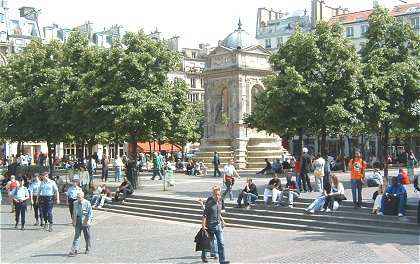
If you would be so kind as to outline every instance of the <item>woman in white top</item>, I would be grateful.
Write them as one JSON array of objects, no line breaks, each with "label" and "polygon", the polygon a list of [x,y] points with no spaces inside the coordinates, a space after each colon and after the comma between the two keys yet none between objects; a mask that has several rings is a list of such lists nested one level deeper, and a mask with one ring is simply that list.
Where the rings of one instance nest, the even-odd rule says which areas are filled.
[{"label": "woman in white top", "polygon": [[316,191],[323,193],[323,180],[324,174],[325,160],[322,156],[318,154],[316,157],[316,158],[313,163],[315,180],[316,186],[315,184]]},{"label": "woman in white top", "polygon": [[336,175],[332,175],[331,179],[332,181],[331,191],[330,193],[326,195],[326,198],[325,203],[323,209],[326,209],[326,212],[330,212],[334,209],[335,210],[337,210],[340,202],[344,200],[346,200],[346,198],[344,194],[344,187],[342,183],[341,183]]}]

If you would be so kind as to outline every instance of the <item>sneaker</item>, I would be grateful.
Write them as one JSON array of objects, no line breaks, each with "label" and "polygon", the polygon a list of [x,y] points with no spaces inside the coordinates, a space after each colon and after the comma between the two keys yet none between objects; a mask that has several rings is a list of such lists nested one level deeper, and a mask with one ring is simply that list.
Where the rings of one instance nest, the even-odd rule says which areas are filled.
[{"label": "sneaker", "polygon": [[43,221],[42,223],[41,221],[40,226],[43,227],[44,225]]},{"label": "sneaker", "polygon": [[203,257],[201,259],[203,263],[208,263],[208,262],[207,258]]},{"label": "sneaker", "polygon": [[332,209],[328,208],[326,209],[326,213],[328,213],[332,211],[330,210]]},{"label": "sneaker", "polygon": [[52,224],[49,224],[49,226],[48,231],[51,232],[53,231]]},{"label": "sneaker", "polygon": [[293,204],[291,204],[287,207],[292,208],[294,207]]},{"label": "sneaker", "polygon": [[101,206],[100,204],[97,208],[99,209],[103,207]]},{"label": "sneaker", "polygon": [[250,210],[251,208],[250,204],[249,206],[248,204],[246,207],[246,210]]},{"label": "sneaker", "polygon": [[315,210],[313,209],[311,210],[309,210],[310,215],[311,214],[314,214],[315,212]]},{"label": "sneaker", "polygon": [[18,229],[18,224],[16,222],[15,227],[15,229]]},{"label": "sneaker", "polygon": [[210,258],[214,260],[218,260],[218,256],[211,256]]},{"label": "sneaker", "polygon": [[325,210],[325,208],[321,208],[320,211],[320,212],[324,212]]},{"label": "sneaker", "polygon": [[37,219],[34,225],[34,226],[38,226],[39,225],[39,221]]},{"label": "sneaker", "polygon": [[45,223],[43,227],[43,230],[46,231],[48,230],[48,223]]},{"label": "sneaker", "polygon": [[378,213],[379,216],[383,216],[384,214],[381,212]]},{"label": "sneaker", "polygon": [[70,253],[69,251],[68,257],[73,257],[77,255],[77,252],[73,251],[71,251]]},{"label": "sneaker", "polygon": [[404,216],[401,212],[400,214],[399,212],[398,217],[403,217]]}]

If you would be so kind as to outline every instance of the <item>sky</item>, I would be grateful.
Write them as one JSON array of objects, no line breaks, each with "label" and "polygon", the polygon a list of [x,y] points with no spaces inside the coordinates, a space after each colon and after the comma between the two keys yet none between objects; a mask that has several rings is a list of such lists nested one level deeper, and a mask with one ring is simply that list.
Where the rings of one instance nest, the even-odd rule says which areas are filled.
[{"label": "sky", "polygon": [[[243,24],[243,28],[251,34],[255,35],[257,8],[262,7],[284,10],[292,14],[297,11],[306,9],[310,11],[310,0],[183,0],[48,0],[8,0],[9,8],[16,9],[23,6],[32,6],[42,10],[39,19],[40,27],[54,23],[61,26],[71,28],[89,21],[93,23],[95,29],[99,30],[114,24],[124,25],[129,31],[135,31],[141,28],[146,32],[153,32],[156,28],[167,38],[174,36],[180,36],[180,46],[194,48],[200,43],[208,43],[212,46],[216,46],[218,41],[223,39],[237,27],[239,17]],[[331,6],[340,6],[348,8],[352,11],[371,9],[373,0],[324,0]],[[399,0],[382,0],[381,3],[388,7],[399,4]],[[405,0],[411,4],[419,1]]]}]

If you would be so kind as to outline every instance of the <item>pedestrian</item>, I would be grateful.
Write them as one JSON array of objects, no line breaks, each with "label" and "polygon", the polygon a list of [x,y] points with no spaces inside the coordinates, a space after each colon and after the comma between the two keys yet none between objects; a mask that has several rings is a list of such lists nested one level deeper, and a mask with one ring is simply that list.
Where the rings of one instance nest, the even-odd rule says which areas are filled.
[{"label": "pedestrian", "polygon": [[77,199],[77,193],[78,193],[83,190],[79,187],[79,182],[77,179],[73,179],[72,185],[67,189],[66,193],[68,206],[70,214],[70,219],[74,219],[73,218],[74,211],[73,213],[74,204],[73,206],[74,203]]},{"label": "pedestrian", "polygon": [[101,162],[102,168],[102,175],[101,180],[106,182],[108,177],[108,172],[109,162],[108,157],[104,154],[103,154]]},{"label": "pedestrian", "polygon": [[[217,255],[218,255],[217,251],[217,247],[215,247],[216,241],[214,236],[210,237],[209,235],[209,239],[211,240],[210,252],[210,256],[212,259],[216,259],[218,258]],[[202,250],[201,257],[202,261],[205,263],[207,263],[207,251],[209,250]],[[204,200],[201,198],[200,198],[197,200],[201,207],[204,213],[205,207]]]},{"label": "pedestrian", "polygon": [[162,180],[163,161],[163,157],[160,153],[156,152],[154,153],[153,164],[153,175],[151,178],[151,180],[154,180],[156,176],[159,176],[159,180]]},{"label": "pedestrian", "polygon": [[94,175],[96,172],[96,161],[93,155],[90,155],[87,163],[87,167],[89,175],[89,187],[91,186],[93,179]]},{"label": "pedestrian", "polygon": [[54,194],[56,197],[56,203],[58,204],[60,203],[59,194],[58,188],[54,180],[49,179],[49,175],[48,172],[44,172],[41,177],[42,182],[40,186],[40,198],[42,214],[44,218],[44,230],[48,230],[49,232],[53,232],[53,208],[54,200],[53,202]]},{"label": "pedestrian", "polygon": [[362,159],[360,151],[356,150],[354,156],[354,158],[349,161],[349,167],[351,175],[351,185],[354,208],[361,208],[362,204],[362,187],[363,183],[362,180],[364,180],[365,176],[365,170],[367,166],[366,162]]},{"label": "pedestrian", "polygon": [[40,224],[43,226],[43,220],[40,205],[40,197],[39,195],[41,182],[39,178],[39,175],[40,174],[36,173],[31,183],[30,184],[28,189],[30,196],[31,203],[34,211],[34,216],[36,221],[34,225],[36,226]]},{"label": "pedestrian", "polygon": [[323,192],[323,178],[325,174],[324,170],[325,164],[325,159],[319,154],[317,154],[315,159],[312,165],[313,165],[314,170],[315,182],[315,187],[317,192]]},{"label": "pedestrian", "polygon": [[[207,231],[208,231],[210,235],[215,237],[215,241],[212,246],[215,247],[217,242],[217,251],[219,258],[219,263],[228,263],[225,259],[225,249],[223,233],[223,229],[226,225],[226,224],[221,214],[222,208],[222,204],[221,191],[220,187],[216,185],[212,187],[212,196],[208,198],[205,204],[205,208],[203,213],[202,224],[202,228]],[[207,258],[202,258],[203,262],[207,262]]]},{"label": "pedestrian", "polygon": [[11,195],[12,191],[17,188],[19,184],[18,181],[16,181],[15,175],[11,175],[10,178],[10,179],[7,183],[5,188],[8,193],[9,197],[10,202],[11,200],[11,204],[12,210],[11,208],[11,213],[14,213],[15,211],[15,202]]},{"label": "pedestrian", "polygon": [[123,162],[121,158],[117,155],[117,156],[114,160],[115,177],[115,182],[117,182],[121,181],[122,176]]},{"label": "pedestrian", "polygon": [[77,200],[74,204],[74,211],[72,223],[75,229],[75,233],[74,238],[70,252],[68,256],[71,257],[75,256],[79,253],[80,243],[80,237],[83,230],[83,235],[86,243],[85,250],[85,254],[89,254],[91,247],[91,226],[93,218],[93,211],[90,202],[84,199],[84,193],[81,191],[77,193]]},{"label": "pedestrian", "polygon": [[25,216],[27,208],[27,200],[30,199],[29,193],[28,189],[24,186],[24,180],[21,176],[18,179],[19,184],[11,193],[12,198],[15,204],[15,226],[16,230],[18,228],[19,220],[20,218],[21,226],[21,230],[25,230]]},{"label": "pedestrian", "polygon": [[220,164],[221,164],[219,155],[215,150],[213,157],[213,161],[212,161],[214,169],[214,171],[213,176],[216,177],[221,177],[221,173],[219,169]]},{"label": "pedestrian", "polygon": [[234,184],[236,176],[237,178],[241,178],[240,177],[234,166],[235,161],[232,158],[228,164],[224,166],[224,177],[223,179],[226,189],[222,195],[223,199],[225,198],[228,193],[231,201],[233,200],[232,188]]},{"label": "pedestrian", "polygon": [[410,149],[407,153],[407,170],[411,183],[414,183],[415,179],[415,173],[414,169],[418,163],[413,151],[411,150]]},{"label": "pedestrian", "polygon": [[313,189],[312,188],[310,181],[309,174],[311,170],[311,164],[312,164],[310,155],[308,154],[308,150],[305,146],[302,150],[303,156],[302,154],[301,161],[301,171],[300,173],[304,191],[306,192],[307,191],[312,192]]}]

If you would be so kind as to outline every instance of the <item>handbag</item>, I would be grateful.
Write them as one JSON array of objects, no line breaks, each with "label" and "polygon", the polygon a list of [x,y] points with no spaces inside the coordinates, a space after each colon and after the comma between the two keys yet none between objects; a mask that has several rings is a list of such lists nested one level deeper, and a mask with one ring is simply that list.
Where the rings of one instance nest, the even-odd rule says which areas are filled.
[{"label": "handbag", "polygon": [[211,239],[209,233],[202,228],[201,228],[197,234],[196,235],[194,241],[196,243],[196,247],[195,251],[201,251],[205,250],[210,251],[211,247]]}]

